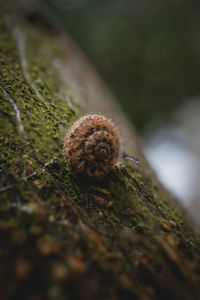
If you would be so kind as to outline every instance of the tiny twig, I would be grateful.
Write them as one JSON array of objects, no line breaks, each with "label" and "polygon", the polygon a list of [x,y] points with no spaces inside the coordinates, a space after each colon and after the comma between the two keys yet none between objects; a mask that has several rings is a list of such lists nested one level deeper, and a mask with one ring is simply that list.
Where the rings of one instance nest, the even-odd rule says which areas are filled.
[{"label": "tiny twig", "polygon": [[132,161],[137,164],[139,163],[139,159],[135,157],[129,155],[124,152],[123,153],[122,155],[123,159],[128,159]]}]

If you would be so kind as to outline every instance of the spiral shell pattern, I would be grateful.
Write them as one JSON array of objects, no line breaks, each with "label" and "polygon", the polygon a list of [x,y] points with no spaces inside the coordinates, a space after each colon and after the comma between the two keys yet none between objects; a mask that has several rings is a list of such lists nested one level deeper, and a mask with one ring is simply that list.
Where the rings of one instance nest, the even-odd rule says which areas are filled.
[{"label": "spiral shell pattern", "polygon": [[81,174],[91,177],[102,177],[108,173],[116,164],[120,160],[121,156],[121,149],[120,140],[118,132],[111,121],[100,115],[88,115],[81,118],[74,123],[67,133],[64,140],[64,155],[67,162],[70,168],[74,173]]}]

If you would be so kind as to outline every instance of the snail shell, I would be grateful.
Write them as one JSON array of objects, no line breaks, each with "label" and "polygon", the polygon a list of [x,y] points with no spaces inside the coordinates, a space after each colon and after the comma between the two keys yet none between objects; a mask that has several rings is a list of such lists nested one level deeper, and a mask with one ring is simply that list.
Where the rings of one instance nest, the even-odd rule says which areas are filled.
[{"label": "snail shell", "polygon": [[103,177],[119,162],[122,157],[122,153],[121,144],[118,132],[114,125],[111,121],[100,115],[88,115],[83,117],[82,117],[74,123],[67,133],[64,140],[64,155],[67,162],[70,168],[74,173],[78,174],[82,174],[91,177]]}]

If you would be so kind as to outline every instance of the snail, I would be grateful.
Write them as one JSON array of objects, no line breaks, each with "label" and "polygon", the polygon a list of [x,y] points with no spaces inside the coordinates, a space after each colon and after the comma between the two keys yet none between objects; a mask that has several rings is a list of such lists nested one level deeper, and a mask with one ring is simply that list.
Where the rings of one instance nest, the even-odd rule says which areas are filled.
[{"label": "snail", "polygon": [[73,124],[67,133],[64,139],[64,156],[69,167],[76,174],[81,174],[90,177],[102,178],[121,161],[126,158],[132,160],[137,163],[138,159],[124,153],[118,131],[115,127],[111,120],[108,119],[101,115],[94,114],[92,115],[87,115],[82,117]]}]

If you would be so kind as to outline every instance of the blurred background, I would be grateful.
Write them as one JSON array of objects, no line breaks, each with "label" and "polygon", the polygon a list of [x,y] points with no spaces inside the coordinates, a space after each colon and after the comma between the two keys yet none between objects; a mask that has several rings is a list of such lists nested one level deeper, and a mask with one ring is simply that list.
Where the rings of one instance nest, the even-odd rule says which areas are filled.
[{"label": "blurred background", "polygon": [[59,20],[63,26],[71,35],[95,66],[125,111],[136,127],[141,136],[144,153],[152,167],[156,172],[159,179],[178,199],[187,209],[192,218],[200,225],[200,185],[199,181],[200,171],[200,26],[200,1],[195,0],[79,0],[40,0],[47,4],[52,12]]}]

